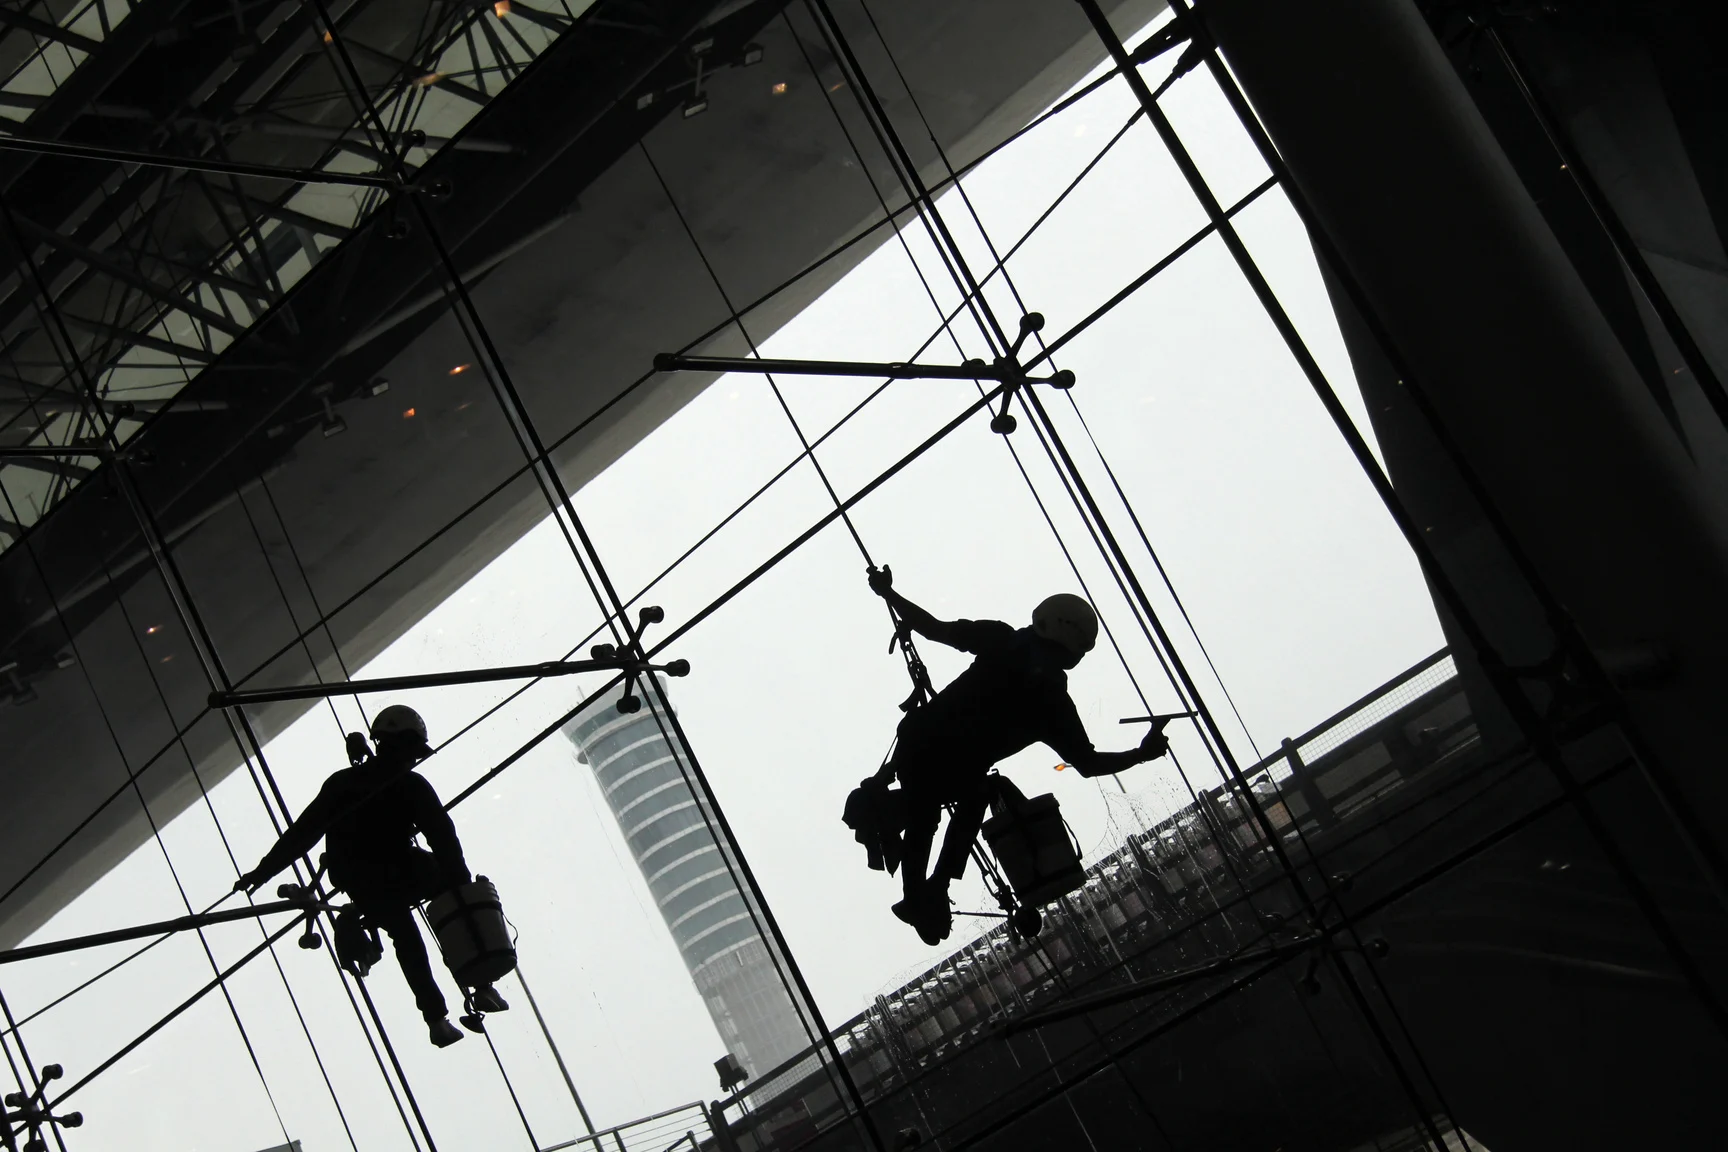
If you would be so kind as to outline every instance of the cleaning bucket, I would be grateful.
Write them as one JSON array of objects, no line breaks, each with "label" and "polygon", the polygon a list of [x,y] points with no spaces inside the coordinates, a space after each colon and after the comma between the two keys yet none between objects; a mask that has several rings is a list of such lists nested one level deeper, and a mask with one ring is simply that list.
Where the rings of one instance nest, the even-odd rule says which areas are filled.
[{"label": "cleaning bucket", "polygon": [[516,954],[495,886],[483,875],[443,893],[428,902],[425,913],[436,937],[446,965],[461,985],[468,988],[489,984],[513,970],[516,964]]},{"label": "cleaning bucket", "polygon": [[1086,878],[1075,843],[1061,815],[1056,797],[1052,793],[1026,798],[1010,786],[998,789],[991,818],[982,825],[982,834],[1019,902],[1028,907],[1037,908],[1083,886]]}]

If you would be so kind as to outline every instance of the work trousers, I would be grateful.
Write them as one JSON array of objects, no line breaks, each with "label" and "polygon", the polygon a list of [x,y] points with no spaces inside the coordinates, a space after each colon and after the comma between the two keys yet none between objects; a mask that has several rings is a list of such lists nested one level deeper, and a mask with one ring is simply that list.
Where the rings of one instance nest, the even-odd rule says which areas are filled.
[{"label": "work trousers", "polygon": [[347,889],[368,925],[389,934],[402,973],[424,1018],[430,1021],[447,1016],[447,1003],[434,977],[426,945],[413,916],[419,904],[437,894],[442,886],[436,861],[430,853],[415,848],[410,857],[391,868],[353,880]]},{"label": "work trousers", "polygon": [[[891,765],[904,794],[906,825],[903,844],[902,874],[903,890],[908,901],[915,901],[928,883],[960,879],[989,805],[988,766],[970,766],[926,744],[904,740],[897,746]],[[927,882],[926,869],[944,806],[953,805],[941,852]]]}]

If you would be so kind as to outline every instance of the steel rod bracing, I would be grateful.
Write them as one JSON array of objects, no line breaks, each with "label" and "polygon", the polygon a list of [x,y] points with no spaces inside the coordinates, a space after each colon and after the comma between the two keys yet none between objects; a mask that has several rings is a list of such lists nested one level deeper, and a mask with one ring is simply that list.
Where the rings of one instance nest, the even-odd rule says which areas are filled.
[{"label": "steel rod bracing", "polygon": [[322,683],[274,688],[244,689],[210,692],[208,702],[212,709],[234,708],[246,705],[512,680],[546,678],[602,671],[623,672],[634,675],[659,671],[674,677],[686,675],[690,669],[687,661],[677,660],[661,664],[611,657],[573,661],[551,661],[537,664]]},{"label": "steel rod bracing", "polygon": [[[1145,622],[1155,631],[1187,698],[1200,710],[1204,733],[1211,737],[1214,754],[1244,793],[1244,798],[1298,896],[1314,916],[1314,902],[1283,849],[1259,800],[1246,785],[1237,763],[1093,497],[1034,391],[1024,388],[1019,397],[1061,460],[1056,471],[1066,473],[1102,539],[1100,546],[1132,589]],[[861,105],[877,130],[879,140],[899,161],[899,172],[909,194],[916,194],[923,206],[922,216],[940,255],[961,290],[977,294],[978,285],[879,100],[824,0],[807,0],[847,68]],[[1169,152],[1251,282],[1265,286],[1230,223],[1096,3],[1082,0],[1082,6]],[[1364,1020],[1386,1054],[1419,1119],[1433,1127],[1419,1093],[1353,975],[1340,965],[1337,970]],[[987,339],[1011,362],[1018,351],[1019,341],[1012,342],[987,301],[980,298],[976,317]],[[1260,302],[1275,321],[1286,320],[1266,287]],[[1006,405],[999,420],[1008,420]]]},{"label": "steel rod bracing", "polygon": [[308,169],[300,169],[189,157],[179,157],[125,149],[5,136],[0,136],[0,152],[8,151],[48,155],[108,163],[131,164],[224,175],[275,179],[298,184],[318,185],[322,184],[367,188],[394,189],[400,185],[389,177]]},{"label": "steel rod bracing", "polygon": [[227,922],[250,920],[282,912],[306,913],[317,910],[322,906],[299,900],[281,900],[220,912],[206,912],[136,926],[0,951],[0,965],[18,962],[152,936],[165,935]]},{"label": "steel rod bracing", "polygon": [[[487,381],[524,454],[535,463],[536,477],[592,595],[611,626],[621,654],[646,663],[640,628],[633,627],[621,598],[536,425],[426,205],[417,197],[408,197],[411,210],[415,212],[443,268],[455,315],[482,354]],[[754,910],[759,908],[761,923],[777,964],[783,963],[782,983],[796,1010],[819,1030],[863,1136],[879,1152],[887,1148],[831,1035],[802,972],[683,729],[666,698],[663,683],[649,675],[647,689],[669,721],[676,748],[705,805],[703,819],[740,872]],[[367,121],[375,128],[387,154],[406,181],[406,164],[393,146],[375,105],[366,97],[365,83],[331,17],[325,0],[307,0],[327,29],[332,30],[333,48]]]},{"label": "steel rod bracing", "polygon": [[236,961],[220,971],[208,982],[163,1017],[70,1086],[49,1104],[55,1107],[86,1086],[196,1004],[205,996],[223,985],[227,979],[284,937],[297,926],[295,921],[291,922],[272,933]]},{"label": "steel rod bracing", "polygon": [[980,380],[1005,381],[1011,369],[1003,365],[987,365],[981,360],[957,366],[908,363],[881,363],[694,356],[667,353],[656,356],[654,363],[658,371],[699,371],[733,373],[865,377],[899,380],[923,379]]},{"label": "steel rod bracing", "polygon": [[30,445],[24,446],[0,447],[0,460],[13,459],[75,457],[85,456],[103,458],[112,456],[111,450],[103,445],[61,446],[53,445]]}]

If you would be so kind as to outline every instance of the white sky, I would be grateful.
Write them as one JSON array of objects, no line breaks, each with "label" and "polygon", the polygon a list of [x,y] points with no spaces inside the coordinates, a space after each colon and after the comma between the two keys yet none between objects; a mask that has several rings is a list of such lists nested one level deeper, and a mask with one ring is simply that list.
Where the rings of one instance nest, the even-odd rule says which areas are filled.
[{"label": "white sky", "polygon": [[[1260,748],[1296,734],[1440,646],[1442,639],[1415,564],[1220,243],[1204,242],[1072,345],[1058,361],[1079,375],[1074,395],[1126,489]],[[869,870],[838,815],[846,792],[881,761],[908,685],[851,539],[836,524],[675,647],[695,671],[674,686],[676,703],[701,759],[831,1024],[843,1022],[885,987],[949,951],[927,948],[887,912],[898,882]],[[558,736],[455,811],[471,866],[496,880],[520,937],[521,959],[596,1122],[607,1125],[715,1093],[716,1036],[590,776]],[[893,564],[901,590],[940,615],[1021,621],[1044,594],[1078,589],[1002,443],[980,416],[862,504],[856,523],[878,560]],[[577,495],[577,505],[620,587],[628,596],[797,452],[796,439],[761,377],[724,378]],[[284,1139],[220,995],[208,997],[76,1098],[88,1121],[68,1146],[134,1152],[249,1152]],[[1020,291],[1059,334],[1204,222],[1152,131],[1140,123],[1009,265]],[[364,670],[368,676],[552,659],[599,620],[551,523],[533,531]],[[391,957],[368,980],[441,1148],[527,1146],[483,1039],[432,1050]],[[211,976],[197,937],[180,936],[23,1029],[32,1056],[81,1075]],[[764,346],[765,356],[904,359],[936,321],[900,246],[890,243]],[[999,247],[1011,243],[1133,110],[1126,86],[1112,83],[986,165],[965,184]],[[286,945],[277,950],[361,1146],[369,1151],[409,1146],[326,954]],[[264,957],[230,982],[290,1135],[312,1152],[349,1147],[274,965]],[[827,498],[805,464],[650,596],[676,624],[828,510]],[[851,492],[974,397],[965,383],[899,383],[818,453],[842,493]],[[1326,370],[1360,404],[1306,238],[1276,191],[1239,217],[1239,227]],[[1112,847],[1135,812],[1163,812],[1184,794],[1168,760],[1098,783],[1050,772],[1055,755],[1039,747],[1007,766],[1027,791],[1053,790],[1088,850]],[[184,910],[154,843],[135,854],[40,931],[43,940],[180,914]],[[1163,102],[1226,204],[1266,175],[1202,69],[1177,85]],[[514,982],[505,981],[516,1010],[493,1019],[492,1034],[542,1146],[580,1134],[579,1122]],[[1013,438],[1156,710],[1175,702],[1023,419]],[[542,683],[425,766],[442,795],[450,796],[575,702],[576,683]],[[1064,399],[1043,395],[1244,763],[1256,759],[1172,608]],[[343,760],[339,727],[319,709],[271,743],[266,752],[296,811]],[[1114,721],[1143,710],[1104,644],[1071,676],[1072,694],[1100,747],[1129,747],[1140,733]],[[234,879],[208,812],[195,807],[165,830],[166,846],[195,906],[209,905]],[[3,987],[15,1017],[29,1013],[128,951],[123,945],[7,968]],[[244,867],[253,864],[271,836],[250,781],[239,772],[213,791],[223,827]],[[859,381],[787,380],[781,386],[810,436],[824,430],[869,389]],[[443,739],[508,691],[488,686],[404,694]],[[256,925],[213,928],[209,945],[224,964],[259,941]],[[1191,731],[1174,739],[1199,788],[1213,784]],[[941,203],[980,268],[988,267],[955,197]],[[927,643],[922,650],[940,684],[965,658]],[[988,907],[972,876],[955,893],[961,906]],[[934,281],[940,268],[915,238],[914,250]],[[360,726],[351,701],[340,706],[345,728]],[[1018,311],[991,292],[1009,323]]]}]

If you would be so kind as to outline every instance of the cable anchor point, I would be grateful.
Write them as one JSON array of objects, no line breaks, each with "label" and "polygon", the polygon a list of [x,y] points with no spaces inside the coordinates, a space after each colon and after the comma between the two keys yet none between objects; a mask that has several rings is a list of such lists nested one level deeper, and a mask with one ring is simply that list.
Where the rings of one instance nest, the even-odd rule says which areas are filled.
[{"label": "cable anchor point", "polygon": [[35,1090],[29,1094],[19,1091],[4,1096],[5,1111],[0,1116],[8,1130],[6,1146],[12,1147],[11,1130],[14,1125],[21,1125],[30,1134],[20,1147],[23,1152],[47,1152],[48,1146],[42,1135],[43,1128],[79,1128],[85,1120],[80,1112],[53,1113],[45,1101],[48,1084],[63,1077],[64,1069],[60,1064],[47,1064],[40,1069]]},{"label": "cable anchor point", "polygon": [[[642,655],[634,656],[621,652],[617,645],[600,644],[589,649],[593,660],[603,662],[616,661],[618,669],[625,673],[623,692],[616,705],[618,711],[626,715],[641,710],[642,700],[636,693],[637,681],[648,673],[661,672],[670,677],[682,677],[690,674],[689,660],[679,659],[656,665]],[[663,608],[656,606],[645,606],[639,610],[635,636],[631,641],[631,648],[641,654],[641,638],[648,626],[663,622],[665,617]]]}]

